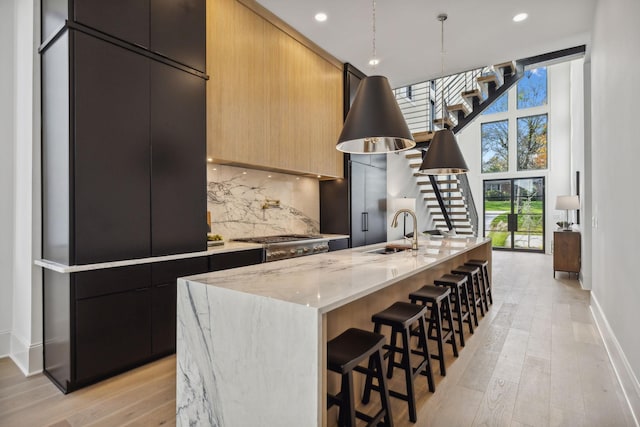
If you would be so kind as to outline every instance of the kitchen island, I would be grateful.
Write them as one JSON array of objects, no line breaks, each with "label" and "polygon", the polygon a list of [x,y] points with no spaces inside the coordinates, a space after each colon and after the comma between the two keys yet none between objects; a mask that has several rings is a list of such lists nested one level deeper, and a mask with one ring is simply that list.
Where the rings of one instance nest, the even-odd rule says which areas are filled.
[{"label": "kitchen island", "polygon": [[177,374],[177,425],[244,426],[254,425],[275,426],[327,426],[325,390],[334,390],[335,384],[327,380],[325,365],[326,342],[351,326],[371,330],[370,316],[396,301],[406,301],[409,293],[434,280],[469,259],[491,259],[491,239],[471,237],[421,237],[418,250],[386,254],[376,253],[386,245],[381,244],[280,261],[178,279]]}]

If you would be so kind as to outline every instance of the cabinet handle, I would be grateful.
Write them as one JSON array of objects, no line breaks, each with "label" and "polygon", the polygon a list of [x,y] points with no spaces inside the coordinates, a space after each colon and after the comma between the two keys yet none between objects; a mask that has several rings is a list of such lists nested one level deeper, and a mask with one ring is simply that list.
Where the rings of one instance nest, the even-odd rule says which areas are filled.
[{"label": "cabinet handle", "polygon": [[367,230],[368,232],[368,212],[363,212],[362,215],[362,231],[366,232]]},{"label": "cabinet handle", "polygon": [[170,283],[163,283],[165,284],[160,284],[155,287],[160,288],[171,286],[170,285],[172,284]]}]

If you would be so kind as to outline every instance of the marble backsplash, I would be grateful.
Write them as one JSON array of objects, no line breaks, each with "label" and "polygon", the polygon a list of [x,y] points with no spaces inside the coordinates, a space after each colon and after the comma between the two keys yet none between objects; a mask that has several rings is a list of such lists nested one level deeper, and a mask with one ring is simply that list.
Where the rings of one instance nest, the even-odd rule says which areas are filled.
[{"label": "marble backsplash", "polygon": [[221,235],[226,240],[242,237],[250,237],[280,234],[310,234],[319,232],[319,184],[317,179],[292,175],[208,163],[207,168],[207,208],[211,213],[212,233]]}]

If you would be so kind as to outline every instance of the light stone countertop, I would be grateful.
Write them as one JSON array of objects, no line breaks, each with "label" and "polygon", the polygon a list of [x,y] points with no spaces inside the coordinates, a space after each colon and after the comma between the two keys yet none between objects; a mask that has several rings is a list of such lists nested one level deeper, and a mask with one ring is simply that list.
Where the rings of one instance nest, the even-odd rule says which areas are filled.
[{"label": "light stone countertop", "polygon": [[[35,260],[34,264],[41,267],[61,273],[72,273],[134,265],[183,259],[192,258],[230,252],[242,251],[263,248],[262,244],[231,241],[227,241],[222,245],[209,247],[206,251],[201,251],[153,257],[123,260],[99,263],[79,265],[67,265],[44,259]],[[333,234],[322,234],[323,238],[331,240],[335,240],[349,238],[349,235]]]},{"label": "light stone countertop", "polygon": [[230,241],[232,242],[227,242],[223,245],[210,247],[207,250],[203,251],[144,258],[132,259],[108,262],[80,265],[66,265],[43,259],[34,261],[35,265],[55,271],[59,273],[71,273],[134,265],[183,259],[212,255],[222,253],[241,251],[255,249],[259,249],[264,246],[260,244]]},{"label": "light stone countertop", "polygon": [[[195,282],[305,306],[317,309],[322,313],[330,311],[451,258],[462,252],[478,247],[491,239],[484,238],[455,236],[445,238],[438,236],[420,236],[418,251],[406,251],[384,255],[369,252],[384,247],[385,243],[284,260],[277,261],[218,272],[207,273],[183,278],[189,282]],[[404,243],[400,240],[390,243]]]}]

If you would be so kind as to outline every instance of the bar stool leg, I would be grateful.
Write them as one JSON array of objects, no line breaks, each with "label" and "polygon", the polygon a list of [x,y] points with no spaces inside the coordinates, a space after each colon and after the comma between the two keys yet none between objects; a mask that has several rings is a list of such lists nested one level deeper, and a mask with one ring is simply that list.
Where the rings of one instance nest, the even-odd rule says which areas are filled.
[{"label": "bar stool leg", "polygon": [[351,399],[347,397],[351,395],[353,388],[353,379],[352,372],[350,372],[342,376],[341,390],[343,403],[340,407],[339,414],[339,423],[341,426],[356,427],[355,403]]},{"label": "bar stool leg", "polygon": [[[420,317],[419,322],[420,333],[419,340],[423,343],[420,345],[424,350],[425,366],[421,374],[427,376],[428,384],[428,388],[430,392],[435,392],[435,386],[434,382],[432,369],[430,359],[431,361],[431,356],[428,349],[427,338],[426,322],[424,317]],[[443,357],[440,358],[443,359]]]},{"label": "bar stool leg", "polygon": [[[386,384],[384,368],[384,359],[381,351],[375,353],[372,357],[372,361],[376,368],[377,379],[379,387],[379,392],[382,397],[382,407],[385,412],[385,426],[393,427],[393,420],[391,416],[391,411],[389,405],[390,399],[389,394],[389,390]],[[369,392],[370,394],[370,387]]]},{"label": "bar stool leg", "polygon": [[[453,352],[455,357],[459,357],[457,345],[455,337],[455,331],[454,327],[452,314],[450,302],[448,301],[445,303],[444,301],[443,304],[444,316],[446,316],[449,330],[453,332],[450,335],[450,344],[451,342]],[[463,346],[465,344],[460,344]]]},{"label": "bar stool leg", "polygon": [[[435,329],[435,334],[436,334],[438,350],[439,358],[439,363],[440,373],[442,376],[446,376],[446,369],[444,359],[444,350],[443,340],[442,319],[440,307],[438,303],[432,303],[431,318],[429,335],[431,336],[431,328]],[[453,336],[456,334],[452,333],[451,335]]]},{"label": "bar stool leg", "polygon": [[[467,290],[467,286],[465,285],[466,286],[462,286],[462,294],[461,298],[464,305],[467,313],[472,313],[469,297]],[[470,334],[471,333],[472,335],[474,332],[473,322],[471,316],[469,316],[466,321],[468,325]]]},{"label": "bar stool leg", "polygon": [[409,329],[405,329],[402,333],[403,349],[403,353],[401,363],[405,372],[407,395],[409,410],[409,417],[410,421],[415,423],[417,420],[417,415],[415,406],[414,385],[413,368],[411,367],[410,354],[410,344]]}]

